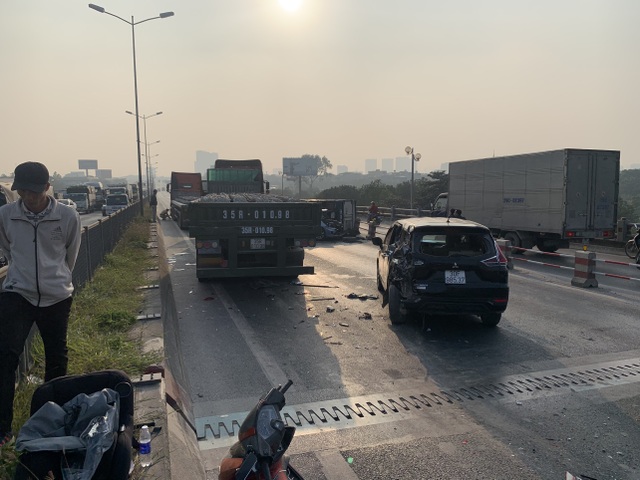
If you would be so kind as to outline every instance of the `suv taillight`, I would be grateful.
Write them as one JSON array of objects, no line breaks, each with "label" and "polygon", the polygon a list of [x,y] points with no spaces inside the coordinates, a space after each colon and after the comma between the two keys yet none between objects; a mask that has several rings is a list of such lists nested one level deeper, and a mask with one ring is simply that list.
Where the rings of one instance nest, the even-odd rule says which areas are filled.
[{"label": "suv taillight", "polygon": [[506,257],[501,250],[498,245],[494,243],[496,251],[496,255],[487,259],[483,260],[481,263],[489,267],[506,266],[508,262]]}]

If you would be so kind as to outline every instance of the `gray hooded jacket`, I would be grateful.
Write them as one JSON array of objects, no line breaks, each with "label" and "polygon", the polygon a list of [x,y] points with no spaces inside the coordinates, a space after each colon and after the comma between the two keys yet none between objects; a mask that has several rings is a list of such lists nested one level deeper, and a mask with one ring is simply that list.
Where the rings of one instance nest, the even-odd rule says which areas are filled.
[{"label": "gray hooded jacket", "polygon": [[0,244],[9,262],[7,275],[2,288],[6,291],[18,293],[33,305],[41,307],[51,306],[71,296],[73,292],[72,273],[79,252],[81,241],[81,223],[78,213],[72,209],[57,202],[53,197],[49,197],[53,203],[51,211],[38,222],[30,221],[24,213],[23,200],[19,200],[0,207]]}]

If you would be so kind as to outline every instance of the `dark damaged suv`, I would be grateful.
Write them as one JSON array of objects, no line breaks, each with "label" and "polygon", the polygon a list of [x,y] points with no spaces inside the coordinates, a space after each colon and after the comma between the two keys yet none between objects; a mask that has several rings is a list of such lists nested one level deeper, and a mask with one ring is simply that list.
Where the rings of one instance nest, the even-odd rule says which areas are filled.
[{"label": "dark damaged suv", "polygon": [[411,313],[420,314],[468,314],[479,315],[484,325],[496,326],[507,306],[509,294],[507,260],[497,245],[488,228],[475,222],[457,218],[427,217],[403,219],[395,222],[388,231],[384,239],[377,237],[371,241],[380,248],[377,261],[377,278],[378,288],[384,295],[384,303],[388,302],[390,319],[393,324],[404,323]]}]

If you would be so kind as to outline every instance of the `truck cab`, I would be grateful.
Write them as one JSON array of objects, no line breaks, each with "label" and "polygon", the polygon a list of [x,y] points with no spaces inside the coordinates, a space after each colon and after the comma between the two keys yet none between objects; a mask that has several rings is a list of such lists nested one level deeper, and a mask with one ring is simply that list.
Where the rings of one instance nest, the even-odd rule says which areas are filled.
[{"label": "truck cab", "polygon": [[436,198],[435,202],[432,204],[431,215],[432,217],[447,216],[447,212],[449,212],[448,203],[448,193],[444,192],[439,194]]}]

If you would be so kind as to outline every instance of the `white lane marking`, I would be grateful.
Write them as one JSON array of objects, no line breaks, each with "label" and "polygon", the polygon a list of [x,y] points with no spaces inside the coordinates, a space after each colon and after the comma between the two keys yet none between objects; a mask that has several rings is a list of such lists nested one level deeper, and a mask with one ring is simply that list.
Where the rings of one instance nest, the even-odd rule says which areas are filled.
[{"label": "white lane marking", "polygon": [[244,339],[249,349],[258,362],[270,385],[276,385],[282,384],[288,378],[284,371],[280,368],[277,362],[262,345],[262,337],[253,330],[237,306],[229,296],[223,287],[215,283],[211,283],[212,287],[216,295],[221,301],[225,307],[236,327]]}]

